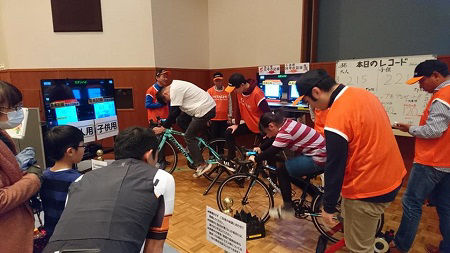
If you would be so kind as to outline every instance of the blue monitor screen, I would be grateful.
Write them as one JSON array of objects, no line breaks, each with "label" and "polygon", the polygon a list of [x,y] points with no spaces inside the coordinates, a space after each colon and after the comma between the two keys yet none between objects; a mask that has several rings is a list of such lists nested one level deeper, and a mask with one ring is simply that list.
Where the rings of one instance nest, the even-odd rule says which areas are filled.
[{"label": "blue monitor screen", "polygon": [[89,88],[87,89],[88,93],[88,97],[91,98],[96,98],[101,97],[101,89],[99,88]]},{"label": "blue monitor screen", "polygon": [[115,106],[114,101],[107,101],[109,102],[98,103],[94,104],[95,117],[96,119],[101,118],[109,117],[111,116],[115,116],[116,114]]},{"label": "blue monitor screen", "polygon": [[299,97],[298,91],[296,85],[289,85],[290,87],[290,91],[289,95],[290,93],[289,97],[291,101],[293,101]]},{"label": "blue monitor screen", "polygon": [[79,89],[73,89],[72,91],[75,98],[75,99],[80,100],[81,98],[81,93]]},{"label": "blue monitor screen", "polygon": [[266,98],[269,99],[276,100],[280,100],[282,95],[282,84],[280,80],[267,80],[263,81],[263,90]]},{"label": "blue monitor screen", "polygon": [[64,107],[61,107],[53,109],[55,110],[56,118],[58,125],[63,125],[74,122],[78,122],[78,118],[77,113],[76,106],[68,106]]}]

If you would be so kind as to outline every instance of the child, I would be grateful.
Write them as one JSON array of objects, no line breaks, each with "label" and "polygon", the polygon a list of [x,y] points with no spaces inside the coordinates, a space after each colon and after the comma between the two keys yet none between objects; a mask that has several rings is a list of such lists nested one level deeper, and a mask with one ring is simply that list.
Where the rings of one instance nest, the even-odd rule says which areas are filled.
[{"label": "child", "polygon": [[323,171],[323,167],[326,161],[326,151],[325,140],[323,136],[313,129],[299,122],[289,119],[285,119],[281,111],[269,112],[263,114],[260,119],[259,124],[261,131],[265,133],[268,138],[275,138],[272,146],[264,150],[255,157],[250,157],[250,160],[257,162],[269,159],[284,148],[288,148],[296,153],[296,156],[286,161],[284,166],[277,169],[277,175],[284,204],[284,206],[270,212],[278,215],[273,218],[280,218],[285,214],[289,215],[294,213],[291,193],[290,176],[299,178],[308,175]]},{"label": "child", "polygon": [[75,127],[67,125],[53,127],[47,132],[45,138],[45,150],[47,157],[56,162],[54,166],[44,171],[43,176],[43,181],[40,193],[42,201],[44,213],[44,228],[47,233],[47,238],[50,238],[61,215],[64,209],[66,199],[70,184],[78,178],[80,174],[77,170],[73,169],[73,165],[79,163],[82,159],[84,154],[85,148],[82,131]]}]

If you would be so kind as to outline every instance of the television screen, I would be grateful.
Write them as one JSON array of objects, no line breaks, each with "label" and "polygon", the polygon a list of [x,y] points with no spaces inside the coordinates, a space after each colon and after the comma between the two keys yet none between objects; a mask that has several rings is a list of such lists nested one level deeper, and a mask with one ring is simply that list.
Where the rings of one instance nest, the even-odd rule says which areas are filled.
[{"label": "television screen", "polygon": [[276,79],[271,79],[267,80],[264,80],[262,83],[262,89],[264,93],[266,98],[270,100],[280,100],[282,95],[282,83],[280,80]]},{"label": "television screen", "polygon": [[270,100],[290,102],[294,101],[298,97],[298,93],[296,87],[296,82],[302,74],[279,74],[277,75],[258,75],[258,84],[265,93],[266,99]]},{"label": "television screen", "polygon": [[295,81],[291,81],[288,83],[289,87],[289,101],[293,101],[296,100],[299,96]]},{"label": "television screen", "polygon": [[108,117],[116,115],[116,111],[114,99],[114,84],[112,79],[51,79],[47,80],[41,80],[41,84],[47,125],[50,128],[54,126],[76,122],[96,119]]}]

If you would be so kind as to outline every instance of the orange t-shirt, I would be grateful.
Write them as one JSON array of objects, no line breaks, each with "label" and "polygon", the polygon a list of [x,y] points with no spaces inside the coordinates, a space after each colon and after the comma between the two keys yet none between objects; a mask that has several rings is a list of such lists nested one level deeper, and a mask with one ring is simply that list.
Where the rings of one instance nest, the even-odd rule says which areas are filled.
[{"label": "orange t-shirt", "polygon": [[251,94],[247,95],[240,93],[237,94],[237,99],[242,120],[243,119],[250,130],[255,133],[259,133],[259,120],[262,114],[264,113],[260,110],[258,106],[261,101],[265,99],[265,96],[263,92],[259,87],[255,87]]},{"label": "orange t-shirt", "polygon": [[[426,139],[417,137],[415,141],[415,156],[414,161],[418,163],[430,166],[437,167],[450,167],[450,160],[448,157],[450,153],[450,131],[447,129],[440,138]],[[430,108],[432,104],[435,100],[438,100],[450,107],[450,85],[442,88],[438,91],[433,94],[426,107],[420,120],[419,126],[425,125],[428,117]]]},{"label": "orange t-shirt", "polygon": [[320,110],[315,108],[314,111],[314,128],[317,132],[323,136],[325,136],[324,132],[325,122],[326,124],[326,119],[329,109],[324,110]]},{"label": "orange t-shirt", "polygon": [[333,132],[341,136],[347,140],[348,144],[348,156],[346,165],[342,190],[342,196],[351,199],[358,199],[379,196],[389,193],[398,187],[401,183],[406,171],[399,149],[392,131],[388,116],[378,98],[371,93],[363,89],[347,86],[338,94],[329,111],[326,119],[325,130]]},{"label": "orange t-shirt", "polygon": [[[161,119],[165,119],[168,117],[169,111],[169,107],[167,106],[162,106],[164,107],[156,108],[147,108],[147,111],[148,121],[152,120],[155,122],[157,122],[157,117],[160,117]],[[156,95],[158,91],[154,86],[153,84],[146,92],[146,96],[151,96],[154,102],[155,100],[156,102]]]},{"label": "orange t-shirt", "polygon": [[229,98],[229,93],[224,90],[226,89],[218,90],[217,90],[215,86],[212,87],[207,90],[208,94],[209,93],[216,103],[216,116],[211,120],[220,121],[226,121],[228,118]]}]

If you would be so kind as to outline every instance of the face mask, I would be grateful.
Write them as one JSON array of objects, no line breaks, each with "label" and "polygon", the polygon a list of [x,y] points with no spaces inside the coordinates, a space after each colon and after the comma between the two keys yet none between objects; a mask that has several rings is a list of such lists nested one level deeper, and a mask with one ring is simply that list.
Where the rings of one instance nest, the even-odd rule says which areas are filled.
[{"label": "face mask", "polygon": [[9,112],[7,114],[8,120],[4,122],[0,122],[0,129],[11,129],[16,127],[21,124],[24,118],[23,109],[18,109],[20,110]]}]

